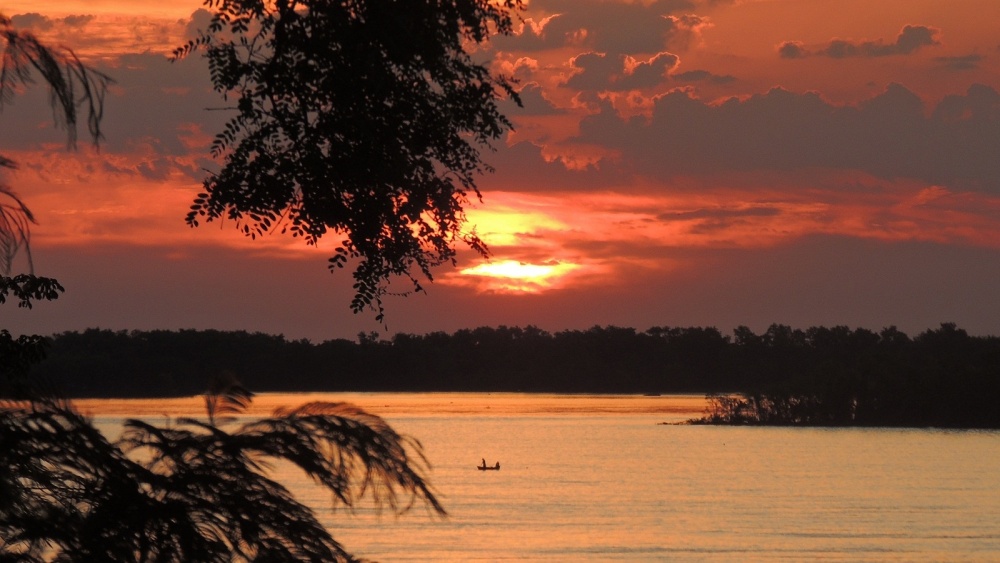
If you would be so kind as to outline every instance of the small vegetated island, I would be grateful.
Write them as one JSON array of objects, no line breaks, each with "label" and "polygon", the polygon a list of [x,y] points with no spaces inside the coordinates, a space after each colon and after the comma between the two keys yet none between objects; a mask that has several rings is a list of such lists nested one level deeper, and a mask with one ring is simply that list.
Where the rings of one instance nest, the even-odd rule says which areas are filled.
[{"label": "small vegetated island", "polygon": [[892,327],[877,331],[839,326],[798,329],[776,324],[759,334],[743,326],[726,335],[714,328],[653,327],[645,331],[611,326],[551,333],[534,327],[483,327],[450,333],[400,334],[384,339],[378,333],[359,333],[357,340],[331,340],[318,343],[259,333],[185,330],[177,331],[114,331],[93,329],[53,335],[47,361],[35,366],[35,376],[52,381],[72,397],[154,397],[199,395],[207,381],[221,375],[234,376],[255,391],[294,392],[318,391],[636,393],[707,393],[710,405],[704,417],[690,422],[703,424],[1000,428],[1000,337],[971,335],[950,322],[912,337]]}]

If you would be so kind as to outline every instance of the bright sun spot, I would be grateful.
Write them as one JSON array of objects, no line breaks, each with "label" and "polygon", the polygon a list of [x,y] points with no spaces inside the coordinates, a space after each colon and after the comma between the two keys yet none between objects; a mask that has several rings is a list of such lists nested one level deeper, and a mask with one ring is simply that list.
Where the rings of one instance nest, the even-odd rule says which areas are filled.
[{"label": "bright sun spot", "polygon": [[521,211],[498,207],[497,209],[487,210],[472,210],[469,214],[469,222],[476,226],[478,234],[492,246],[502,246],[523,244],[525,239],[540,231],[556,231],[566,228],[563,223],[543,212],[531,210]]},{"label": "bright sun spot", "polygon": [[540,264],[525,263],[513,260],[505,260],[480,264],[474,267],[463,269],[460,274],[470,276],[477,276],[490,279],[491,283],[487,284],[491,290],[498,291],[529,293],[535,293],[551,288],[553,280],[577,268],[577,264],[555,262]]}]

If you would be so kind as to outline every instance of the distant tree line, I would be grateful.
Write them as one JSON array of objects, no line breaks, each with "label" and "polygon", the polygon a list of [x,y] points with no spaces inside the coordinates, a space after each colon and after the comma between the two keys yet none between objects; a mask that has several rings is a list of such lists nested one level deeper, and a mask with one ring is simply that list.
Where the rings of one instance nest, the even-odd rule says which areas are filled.
[{"label": "distant tree line", "polygon": [[972,337],[952,323],[945,323],[935,330],[929,330],[912,339],[891,327],[877,334],[859,330],[833,329],[811,329],[804,333],[781,327],[779,338],[750,338],[746,356],[750,371],[765,366],[772,371],[770,376],[739,387],[740,394],[722,394],[711,397],[709,412],[697,422],[715,424],[834,426],[881,426],[967,428],[1000,428],[1000,337]]},{"label": "distant tree line", "polygon": [[398,334],[387,340],[374,333],[360,333],[356,341],[341,339],[316,343],[260,333],[185,330],[177,331],[116,331],[93,329],[52,336],[48,359],[32,372],[76,397],[152,397],[198,395],[213,377],[233,376],[257,391],[439,391],[603,393],[665,393],[688,392],[719,394],[707,421],[746,424],[838,424],[1000,427],[1000,337],[972,335],[950,323],[911,337],[891,326],[878,332],[841,326],[797,329],[775,323],[760,335],[742,325],[726,336],[715,328],[653,327],[645,331],[611,326],[551,333],[532,326],[465,329],[452,333]]}]

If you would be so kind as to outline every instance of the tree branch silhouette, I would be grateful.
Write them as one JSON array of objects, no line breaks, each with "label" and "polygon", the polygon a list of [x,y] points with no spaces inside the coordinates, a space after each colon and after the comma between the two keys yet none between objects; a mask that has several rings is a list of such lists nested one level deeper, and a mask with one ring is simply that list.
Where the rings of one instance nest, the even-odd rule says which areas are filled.
[{"label": "tree branch silhouette", "polygon": [[248,237],[259,237],[277,228],[314,246],[325,236],[337,236],[338,245],[328,263],[332,272],[354,261],[354,313],[370,308],[383,320],[382,300],[392,279],[407,278],[415,291],[422,291],[420,277],[432,280],[432,268],[455,260],[457,242],[486,257],[489,248],[473,231],[466,233],[464,209],[469,197],[481,198],[475,178],[491,169],[481,158],[480,149],[501,138],[512,124],[498,109],[497,101],[508,96],[520,104],[512,78],[492,73],[486,65],[476,61],[469,49],[488,40],[492,33],[511,34],[514,14],[523,7],[520,0],[411,0],[406,2],[315,0],[260,2],[245,0],[208,0],[213,16],[206,31],[174,52],[175,60],[199,51],[207,57],[214,89],[236,100],[237,112],[214,139],[212,154],[223,161],[222,170],[207,177],[186,218],[190,225],[226,218]]}]

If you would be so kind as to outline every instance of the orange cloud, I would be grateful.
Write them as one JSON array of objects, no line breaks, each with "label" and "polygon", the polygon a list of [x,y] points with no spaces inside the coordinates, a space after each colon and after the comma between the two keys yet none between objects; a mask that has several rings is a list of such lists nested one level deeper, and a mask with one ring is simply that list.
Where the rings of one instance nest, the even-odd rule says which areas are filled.
[{"label": "orange cloud", "polygon": [[[776,176],[719,176],[715,188],[704,187],[702,178],[682,180],[668,193],[658,193],[654,185],[640,192],[560,193],[539,194],[487,192],[485,207],[469,211],[469,218],[494,252],[493,262],[473,261],[457,272],[446,272],[441,283],[474,287],[487,292],[535,293],[597,283],[610,286],[625,282],[633,268],[665,272],[685,266],[679,256],[691,249],[761,249],[790,244],[809,236],[824,235],[896,242],[918,241],[1000,248],[1000,197],[974,193],[954,194],[941,187],[883,180],[857,173],[851,180],[840,172],[812,170],[812,185],[792,176],[784,177],[787,187],[776,184]],[[834,185],[855,184],[853,190],[818,188],[828,182]]]},{"label": "orange cloud", "polygon": [[4,4],[4,11],[14,22],[15,27],[31,32],[50,45],[69,45],[81,59],[90,62],[97,60],[112,60],[125,53],[146,52],[168,53],[183,42],[186,30],[186,21],[197,6],[171,10],[130,9],[126,4],[89,3],[47,3],[44,16],[22,2]]},{"label": "orange cloud", "polygon": [[257,254],[289,257],[304,256],[316,260],[328,255],[334,245],[325,243],[318,248],[307,246],[300,240],[278,234],[254,240],[244,236],[228,220],[210,223],[194,229],[185,224],[184,215],[202,184],[182,171],[190,166],[185,157],[166,158],[157,154],[150,146],[139,144],[132,153],[98,153],[86,148],[69,154],[62,145],[54,145],[47,152],[8,152],[21,166],[6,180],[24,199],[39,222],[32,230],[33,246],[54,248],[63,247],[82,248],[104,245],[120,245],[136,247],[174,247],[181,256],[184,248],[195,246],[212,246],[248,250]]}]

